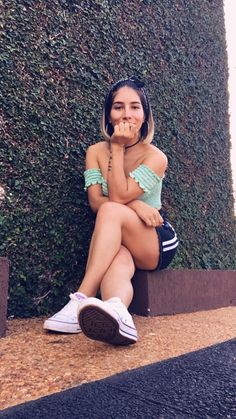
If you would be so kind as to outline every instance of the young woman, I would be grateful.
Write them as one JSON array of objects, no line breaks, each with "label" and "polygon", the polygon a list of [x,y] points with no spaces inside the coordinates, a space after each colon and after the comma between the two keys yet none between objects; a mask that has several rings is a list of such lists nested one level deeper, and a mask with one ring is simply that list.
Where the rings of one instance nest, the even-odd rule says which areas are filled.
[{"label": "young woman", "polygon": [[[128,311],[133,295],[132,278],[136,268],[147,270],[160,270],[167,267],[173,258],[178,245],[178,240],[173,228],[161,213],[161,196],[162,182],[167,166],[167,158],[161,150],[150,144],[153,138],[154,126],[152,113],[143,83],[132,77],[119,81],[113,85],[105,101],[102,118],[101,129],[104,140],[89,147],[86,156],[85,184],[91,209],[97,213],[95,226],[91,240],[85,276],[77,292],[70,295],[70,301],[63,309],[44,322],[45,329],[68,333],[78,333],[82,331],[89,338],[117,345],[131,344],[137,342],[137,332],[131,316]],[[99,290],[101,294],[101,299],[95,298]]]}]

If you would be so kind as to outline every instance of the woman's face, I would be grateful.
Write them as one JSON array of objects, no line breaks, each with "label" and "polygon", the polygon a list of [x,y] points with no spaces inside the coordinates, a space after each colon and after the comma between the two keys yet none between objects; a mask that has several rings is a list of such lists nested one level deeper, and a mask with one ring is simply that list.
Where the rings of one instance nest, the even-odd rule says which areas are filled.
[{"label": "woman's face", "polygon": [[140,98],[138,94],[135,90],[128,86],[124,86],[119,89],[114,95],[113,102],[110,114],[110,122],[113,126],[117,125],[122,122],[128,122],[136,126],[136,132],[139,132],[145,119],[143,107]]}]

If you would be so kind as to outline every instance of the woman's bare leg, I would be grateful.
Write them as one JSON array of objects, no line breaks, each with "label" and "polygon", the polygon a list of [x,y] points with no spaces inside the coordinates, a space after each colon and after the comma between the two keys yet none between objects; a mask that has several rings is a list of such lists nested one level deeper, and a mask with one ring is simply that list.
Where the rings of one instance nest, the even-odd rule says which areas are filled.
[{"label": "woman's bare leg", "polygon": [[137,267],[144,269],[154,269],[158,263],[159,253],[159,245],[155,229],[145,226],[133,210],[124,205],[111,202],[107,202],[101,206],[98,212],[92,242],[92,247],[89,255],[89,259],[85,275],[79,290],[81,292],[88,296],[95,296],[103,278],[111,265],[116,256],[119,252],[122,244],[128,249],[132,256]]},{"label": "woman's bare leg", "polygon": [[132,256],[128,250],[123,246],[121,246],[120,250],[113,260],[112,264],[111,264],[103,278],[100,287],[101,294],[102,300],[106,300],[110,298],[115,296],[120,298],[124,305],[129,306],[132,300],[133,296],[133,287],[131,281],[135,271],[135,267]]},{"label": "woman's bare leg", "polygon": [[89,263],[93,247],[94,238],[94,234],[93,232],[91,239],[89,247],[89,251],[86,265],[86,269],[87,271],[87,267],[89,266]]},{"label": "woman's bare leg", "polygon": [[[129,306],[132,300],[133,296],[133,287],[131,281],[135,271],[135,267],[133,259],[131,253],[123,245],[121,247],[104,276],[100,285],[100,289],[102,300],[106,300],[110,298],[115,296],[120,298],[124,305]],[[86,268],[87,269],[90,260],[90,256],[93,250],[93,235],[90,244],[89,253]]]}]

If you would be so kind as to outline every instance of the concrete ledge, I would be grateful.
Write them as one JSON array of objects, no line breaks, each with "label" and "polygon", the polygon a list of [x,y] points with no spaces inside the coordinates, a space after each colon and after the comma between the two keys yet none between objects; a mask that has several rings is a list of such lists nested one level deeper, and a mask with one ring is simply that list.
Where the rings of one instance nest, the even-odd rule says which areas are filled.
[{"label": "concrete ledge", "polygon": [[222,307],[232,306],[236,306],[236,270],[174,270],[168,269],[160,272],[137,270],[132,280],[134,288],[134,297],[129,309],[134,314],[146,316],[167,315],[214,309]]},{"label": "concrete ledge", "polygon": [[0,257],[0,337],[4,337],[6,333],[6,327],[7,307],[8,290],[9,276],[9,266],[8,259],[5,257]]}]

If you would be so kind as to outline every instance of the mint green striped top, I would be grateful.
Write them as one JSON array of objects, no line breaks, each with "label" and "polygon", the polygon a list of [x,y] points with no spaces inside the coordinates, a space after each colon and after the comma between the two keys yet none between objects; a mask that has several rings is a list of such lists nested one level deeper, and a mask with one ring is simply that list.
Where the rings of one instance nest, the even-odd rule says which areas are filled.
[{"label": "mint green striped top", "polygon": [[[143,192],[137,199],[142,201],[155,208],[160,209],[161,207],[161,194],[163,177],[158,176],[155,172],[146,165],[142,164],[135,169],[128,175],[135,180],[139,185]],[[88,169],[84,172],[85,184],[85,191],[92,185],[99,184],[101,185],[103,195],[108,197],[108,187],[107,182],[104,178],[100,169],[95,168],[93,169]]]}]

